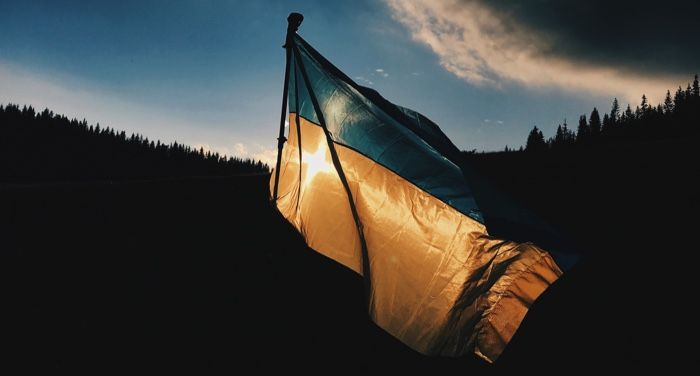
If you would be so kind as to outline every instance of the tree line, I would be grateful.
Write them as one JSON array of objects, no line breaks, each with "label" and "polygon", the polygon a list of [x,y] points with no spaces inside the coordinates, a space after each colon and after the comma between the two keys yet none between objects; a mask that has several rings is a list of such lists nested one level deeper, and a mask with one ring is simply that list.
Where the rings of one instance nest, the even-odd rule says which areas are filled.
[{"label": "tree line", "polygon": [[[657,139],[683,137],[697,133],[700,123],[700,86],[697,73],[692,83],[684,89],[679,86],[673,95],[668,89],[663,103],[654,106],[648,102],[646,95],[642,95],[640,104],[633,110],[629,104],[622,110],[616,97],[612,102],[610,111],[603,114],[602,118],[597,108],[593,108],[589,116],[581,115],[576,130],[569,127],[566,121],[558,126],[555,135],[547,139],[536,125],[527,136],[525,151],[535,153],[539,153],[551,150],[565,150],[598,145],[602,143],[612,143],[644,139]],[[505,147],[506,152],[515,151]]]},{"label": "tree line", "polygon": [[37,113],[31,106],[20,107],[15,104],[0,105],[0,181],[123,179],[167,177],[229,175],[245,173],[268,172],[270,167],[259,161],[223,155],[218,153],[194,148],[175,142],[168,144],[151,140],[139,134],[130,134],[97,124],[89,125],[86,120],[69,119],[63,115],[54,114],[49,108]]}]

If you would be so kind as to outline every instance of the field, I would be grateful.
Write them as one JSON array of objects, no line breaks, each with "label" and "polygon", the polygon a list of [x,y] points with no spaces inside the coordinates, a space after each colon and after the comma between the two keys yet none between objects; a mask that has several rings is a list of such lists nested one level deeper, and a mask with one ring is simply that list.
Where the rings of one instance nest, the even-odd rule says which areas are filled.
[{"label": "field", "polygon": [[430,358],[415,353],[372,324],[365,311],[361,278],[307,248],[299,235],[270,206],[267,193],[268,175],[159,179],[154,180],[8,184],[0,185],[3,287],[3,322],[4,364],[9,367],[69,370],[240,370],[250,366],[257,370],[388,371],[450,372],[547,370],[557,372],[599,367],[609,361],[624,368],[679,358],[683,349],[665,339],[672,326],[690,319],[676,295],[689,279],[687,257],[695,248],[684,215],[694,213],[692,148],[689,140],[665,145],[633,145],[623,152],[601,151],[593,162],[579,157],[542,158],[503,154],[471,156],[473,165],[498,186],[576,239],[585,251],[583,260],[540,298],[500,360],[492,367],[476,358]]}]

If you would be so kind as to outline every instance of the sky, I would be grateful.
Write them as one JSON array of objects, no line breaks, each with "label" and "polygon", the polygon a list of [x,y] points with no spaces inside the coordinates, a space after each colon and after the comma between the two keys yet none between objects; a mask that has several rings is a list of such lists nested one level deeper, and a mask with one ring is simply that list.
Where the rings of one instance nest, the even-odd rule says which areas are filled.
[{"label": "sky", "polygon": [[68,1],[0,1],[0,103],[30,104],[39,109],[48,107],[55,112],[167,142],[175,141],[231,155],[260,159],[269,163],[274,159],[282,95],[286,17],[293,10],[306,16],[298,32],[316,49],[358,83],[372,87],[394,103],[417,110],[435,121],[460,149],[495,150],[522,145],[530,129],[536,125],[548,136],[566,119],[573,127],[581,114],[589,114],[594,106],[608,112],[613,96],[635,107],[644,93],[654,104],[661,101],[667,90],[686,85],[700,69],[699,29],[700,3],[694,1],[564,0],[513,1],[499,0],[355,0],[351,1],[283,0]]}]

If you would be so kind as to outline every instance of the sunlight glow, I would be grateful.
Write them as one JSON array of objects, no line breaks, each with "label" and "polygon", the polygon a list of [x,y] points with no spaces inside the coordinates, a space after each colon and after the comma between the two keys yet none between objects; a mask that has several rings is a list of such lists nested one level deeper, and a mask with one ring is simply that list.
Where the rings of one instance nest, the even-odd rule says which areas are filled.
[{"label": "sunlight glow", "polygon": [[325,139],[320,138],[318,145],[316,147],[315,151],[311,152],[304,151],[302,154],[302,162],[304,174],[304,186],[309,186],[316,176],[321,173],[330,173],[333,171],[333,167],[331,163],[329,154]]}]

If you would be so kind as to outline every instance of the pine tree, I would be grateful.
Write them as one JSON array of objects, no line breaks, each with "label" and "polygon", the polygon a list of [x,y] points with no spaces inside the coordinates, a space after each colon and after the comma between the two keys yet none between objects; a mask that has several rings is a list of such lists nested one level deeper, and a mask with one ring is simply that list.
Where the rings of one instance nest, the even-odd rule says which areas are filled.
[{"label": "pine tree", "polygon": [[700,97],[700,84],[698,78],[698,74],[695,74],[692,89],[692,95],[697,98]]},{"label": "pine tree", "polygon": [[685,94],[680,86],[679,86],[674,96],[674,110],[676,110],[683,106],[683,105],[685,101]]},{"label": "pine tree", "polygon": [[590,134],[592,139],[596,139],[600,136],[601,130],[601,121],[598,110],[594,107],[593,111],[592,111],[590,116],[589,121]]},{"label": "pine tree", "polygon": [[633,121],[635,118],[633,111],[631,109],[630,105],[628,104],[626,109],[624,113],[627,122]]},{"label": "pine tree", "polygon": [[609,135],[612,129],[612,124],[610,116],[608,114],[604,114],[602,125],[602,134],[604,135]]},{"label": "pine tree", "polygon": [[565,144],[565,137],[563,129],[561,125],[558,125],[555,135],[555,136],[552,142],[552,146],[556,148],[560,148],[564,146]]},{"label": "pine tree", "polygon": [[649,106],[647,98],[645,94],[642,95],[642,100],[640,104],[639,113],[642,117],[648,115],[649,110]]},{"label": "pine tree", "polygon": [[619,115],[620,109],[619,104],[617,98],[614,98],[613,102],[612,103],[610,114],[610,121],[613,126],[618,122],[620,114]]},{"label": "pine tree", "polygon": [[667,93],[664,101],[663,108],[663,113],[667,115],[673,114],[674,106],[673,100],[670,93],[670,90],[667,90]]},{"label": "pine tree", "polygon": [[576,141],[579,143],[587,143],[590,137],[590,128],[589,126],[585,115],[581,115],[579,119],[579,123],[578,125]]},{"label": "pine tree", "polygon": [[529,134],[528,136],[525,150],[529,152],[541,152],[547,150],[547,145],[544,138],[543,133],[535,126]]},{"label": "pine tree", "polygon": [[575,139],[575,135],[573,131],[568,128],[568,125],[566,119],[564,120],[563,129],[564,137],[566,145],[568,146],[574,143]]}]

